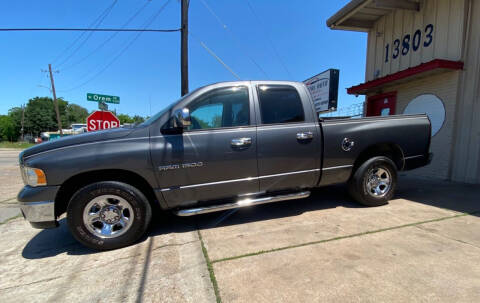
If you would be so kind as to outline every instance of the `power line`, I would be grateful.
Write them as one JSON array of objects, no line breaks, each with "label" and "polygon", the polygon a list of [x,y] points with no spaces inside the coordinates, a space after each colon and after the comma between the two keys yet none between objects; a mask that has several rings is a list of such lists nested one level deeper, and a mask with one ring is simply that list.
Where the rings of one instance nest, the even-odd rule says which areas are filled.
[{"label": "power line", "polygon": [[[82,48],[92,35],[93,35],[94,31],[89,31],[88,35],[87,35],[83,41],[81,41],[79,45],[75,48],[73,52],[57,65],[57,67],[59,67],[64,64]],[[100,25],[104,20],[110,13],[117,2],[119,0],[114,0],[112,3],[105,12],[103,16],[99,18],[98,22],[97,23],[94,27],[94,29],[98,28]]]},{"label": "power line", "polygon": [[195,36],[190,30],[189,34],[200,43],[201,46],[211,55],[221,64],[234,76],[239,80],[241,80],[241,79],[225,62],[216,54],[209,48],[208,48],[206,44]]},{"label": "power line", "polygon": [[[61,52],[58,56],[53,59],[52,63],[54,63],[71,49],[85,34],[85,32],[82,32],[78,37]],[[87,27],[90,29],[95,25],[110,8],[112,6],[109,6]]]},{"label": "power line", "polygon": [[[65,68],[63,68],[63,70],[72,68],[73,67],[84,61],[94,54],[95,54],[104,46],[116,36],[120,31],[116,31],[111,35],[93,50],[85,56]],[[147,1],[126,21],[122,26],[121,28],[123,32],[123,29],[132,21],[146,8],[151,1]]]},{"label": "power line", "polygon": [[[205,7],[215,18],[224,30],[228,32],[230,35],[230,37],[234,39],[237,44],[238,45],[242,46],[241,42],[236,38],[230,30],[229,28],[211,8],[204,0],[200,0],[201,2]],[[267,78],[269,78],[268,74],[265,71],[253,58],[243,47],[241,47],[241,49],[244,53],[252,62],[264,75]]]},{"label": "power line", "polygon": [[0,31],[79,31],[90,32],[88,31],[97,32],[173,32],[180,31],[180,28],[176,29],[135,29],[113,28],[103,28],[99,29],[79,28],[0,28]]},{"label": "power line", "polygon": [[[140,31],[111,61],[93,76],[91,77],[87,80],[78,85],[66,90],[62,90],[62,92],[66,92],[74,90],[83,86],[87,84],[93,80],[97,77],[113,64],[117,59],[125,53],[128,49],[140,36],[144,31]],[[159,10],[153,15],[148,19],[144,25],[145,28],[151,24],[158,16],[170,2],[172,0],[167,0],[167,2],[161,6]]]},{"label": "power line", "polygon": [[291,79],[293,79],[293,77],[280,56],[273,42],[269,36],[267,31],[263,23],[259,17],[256,13],[254,9],[249,0],[246,0],[247,5],[257,20],[259,24],[263,26],[263,28],[266,37],[277,58]]}]

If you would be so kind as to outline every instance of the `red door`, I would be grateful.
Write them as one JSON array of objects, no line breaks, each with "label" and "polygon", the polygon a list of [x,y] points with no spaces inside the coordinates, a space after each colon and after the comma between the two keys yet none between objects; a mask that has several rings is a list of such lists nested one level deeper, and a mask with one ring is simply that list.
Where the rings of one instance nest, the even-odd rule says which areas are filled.
[{"label": "red door", "polygon": [[367,103],[367,116],[380,116],[393,115],[395,114],[396,100],[396,92],[390,92],[369,97]]}]

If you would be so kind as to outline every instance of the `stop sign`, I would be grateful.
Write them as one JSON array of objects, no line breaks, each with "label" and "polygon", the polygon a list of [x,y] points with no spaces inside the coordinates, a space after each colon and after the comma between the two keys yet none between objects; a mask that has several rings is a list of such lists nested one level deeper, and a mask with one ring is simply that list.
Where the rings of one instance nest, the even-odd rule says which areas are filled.
[{"label": "stop sign", "polygon": [[95,111],[87,117],[87,131],[93,131],[105,129],[118,127],[120,126],[120,122],[118,118],[112,113],[109,111]]}]

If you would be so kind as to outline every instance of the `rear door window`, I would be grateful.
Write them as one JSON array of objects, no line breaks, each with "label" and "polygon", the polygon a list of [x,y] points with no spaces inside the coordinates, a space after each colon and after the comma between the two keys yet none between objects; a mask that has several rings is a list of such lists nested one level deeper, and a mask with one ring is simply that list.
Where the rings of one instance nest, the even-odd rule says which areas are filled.
[{"label": "rear door window", "polygon": [[293,86],[285,85],[259,85],[257,89],[259,101],[262,124],[292,123],[299,122],[303,122],[305,119],[304,111],[300,97],[297,91]]}]

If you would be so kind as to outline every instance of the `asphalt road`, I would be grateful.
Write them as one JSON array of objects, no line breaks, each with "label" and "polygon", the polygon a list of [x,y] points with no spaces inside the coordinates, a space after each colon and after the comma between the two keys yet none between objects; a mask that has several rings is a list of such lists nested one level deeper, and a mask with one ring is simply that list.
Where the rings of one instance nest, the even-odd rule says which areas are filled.
[{"label": "asphalt road", "polygon": [[[348,197],[342,185],[314,191],[310,198],[185,218],[158,215],[145,237],[136,245],[108,252],[96,252],[79,245],[70,234],[63,217],[58,229],[36,230],[21,218],[14,218],[0,225],[0,302],[277,302],[480,302],[480,186],[453,183],[401,176],[396,197],[388,205],[374,208],[361,207]],[[4,159],[16,161],[15,152],[0,152],[2,167],[1,191],[13,194],[18,188],[18,167]]]}]

